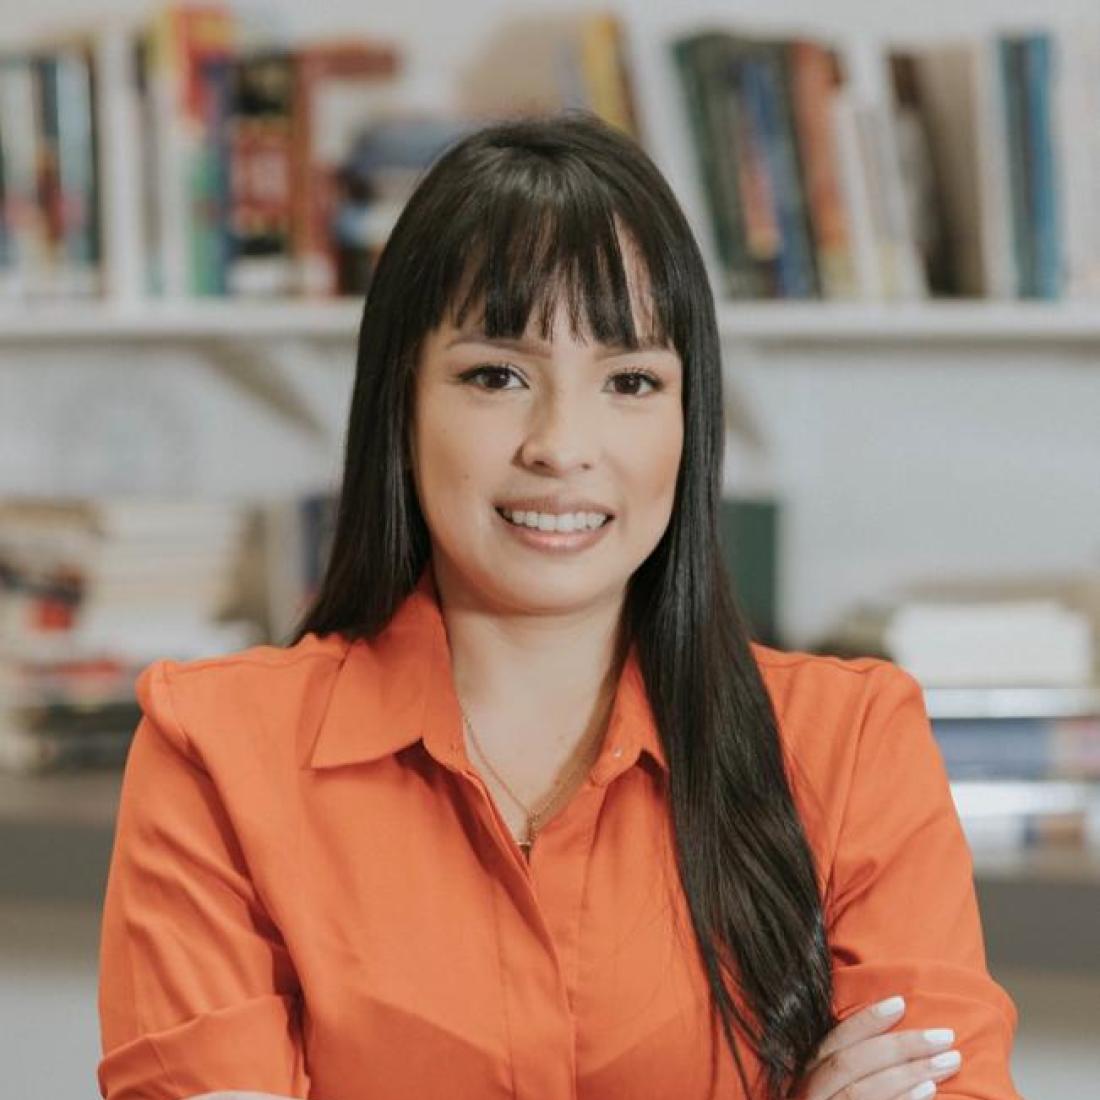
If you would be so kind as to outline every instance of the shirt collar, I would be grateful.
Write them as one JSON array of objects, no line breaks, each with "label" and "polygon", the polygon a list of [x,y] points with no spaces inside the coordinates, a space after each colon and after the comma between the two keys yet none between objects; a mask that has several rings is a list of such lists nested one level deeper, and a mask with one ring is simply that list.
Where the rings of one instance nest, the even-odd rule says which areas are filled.
[{"label": "shirt collar", "polygon": [[[445,766],[460,770],[467,766],[459,703],[453,684],[449,646],[430,559],[416,584],[382,632],[370,642],[360,639],[348,642],[309,761],[312,769],[375,761],[422,740],[428,752]],[[635,647],[632,642],[617,686],[603,748],[593,770],[593,781],[602,786],[634,763],[644,751],[667,773],[668,767],[646,692]]]}]

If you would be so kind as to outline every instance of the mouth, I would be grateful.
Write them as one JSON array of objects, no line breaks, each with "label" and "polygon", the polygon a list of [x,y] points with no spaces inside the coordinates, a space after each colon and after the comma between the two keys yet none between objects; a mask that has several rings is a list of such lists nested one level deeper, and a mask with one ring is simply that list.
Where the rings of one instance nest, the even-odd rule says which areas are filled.
[{"label": "mouth", "polygon": [[[511,510],[498,506],[494,506],[494,510],[506,522],[515,527],[525,530],[547,534],[581,534],[602,529],[612,523],[615,517],[609,514],[592,512],[566,513],[570,518],[565,526],[546,529],[542,528],[537,524],[532,525],[525,522],[518,522],[514,519]],[[588,517],[602,515],[602,520],[594,524]],[[585,516],[584,523],[578,521],[577,516]]]}]

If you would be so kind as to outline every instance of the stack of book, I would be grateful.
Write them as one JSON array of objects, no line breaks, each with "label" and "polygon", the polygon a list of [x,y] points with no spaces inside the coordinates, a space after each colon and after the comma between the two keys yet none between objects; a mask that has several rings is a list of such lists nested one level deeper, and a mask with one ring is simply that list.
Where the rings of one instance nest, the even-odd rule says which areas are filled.
[{"label": "stack of book", "polygon": [[942,754],[963,826],[973,849],[1022,849],[1059,845],[1100,849],[1100,686],[1077,687],[929,688],[925,693],[933,733]]},{"label": "stack of book", "polygon": [[57,500],[14,498],[0,502],[0,768],[23,772],[115,765],[123,761],[139,715],[133,689],[136,676],[149,662],[163,657],[187,659],[236,650],[259,640],[259,631],[248,619],[228,617],[235,605],[248,514],[230,503],[128,498]]},{"label": "stack of book", "polygon": [[808,36],[778,37],[709,29],[678,37],[670,45],[681,85],[726,294],[737,299],[913,300],[934,297],[1041,298],[1094,296],[1100,288],[1100,218],[1092,198],[1100,178],[1100,143],[1094,134],[1100,67],[1100,27],[1082,26],[1068,30],[1007,33],[913,45],[854,39],[844,45]]},{"label": "stack of book", "polygon": [[892,599],[869,600],[852,609],[831,632],[813,645],[815,651],[845,656],[872,655],[895,661],[921,682],[932,730],[944,761],[964,829],[974,849],[1014,849],[1060,844],[1087,847],[1100,844],[1100,683],[1095,640],[1100,614],[1100,579],[1086,578],[915,584]]}]

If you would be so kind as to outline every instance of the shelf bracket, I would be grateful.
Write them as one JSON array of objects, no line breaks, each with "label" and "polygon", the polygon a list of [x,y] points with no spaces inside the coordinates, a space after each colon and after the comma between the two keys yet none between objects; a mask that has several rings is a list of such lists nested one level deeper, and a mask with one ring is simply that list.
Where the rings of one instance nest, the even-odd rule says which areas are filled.
[{"label": "shelf bracket", "polygon": [[327,442],[332,432],[325,419],[313,405],[299,379],[301,365],[313,357],[304,343],[280,337],[277,341],[261,341],[249,343],[231,339],[215,339],[208,342],[204,362],[251,399],[258,400],[292,426],[320,442]]}]

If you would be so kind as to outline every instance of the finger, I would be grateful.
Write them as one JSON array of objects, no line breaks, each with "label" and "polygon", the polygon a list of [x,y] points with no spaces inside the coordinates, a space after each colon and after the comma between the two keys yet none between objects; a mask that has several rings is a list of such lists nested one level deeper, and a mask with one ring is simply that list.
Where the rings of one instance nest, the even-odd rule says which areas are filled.
[{"label": "finger", "polygon": [[903,1070],[906,1075],[899,1079],[884,1077],[886,1091],[878,1090],[884,1097],[892,1098],[900,1087],[899,1082],[919,1083],[928,1079],[941,1069],[957,1070],[958,1061],[945,1067],[932,1061],[938,1055],[958,1056],[958,1051],[947,1051],[954,1036],[950,1029],[930,1029],[948,1037],[943,1041],[931,1044],[926,1037],[930,1032],[914,1031],[898,1032],[866,1039],[837,1051],[818,1064],[806,1081],[805,1100],[819,1100],[842,1095],[849,1099],[871,1100],[871,1090],[867,1082],[875,1079],[875,1075],[892,1070]]},{"label": "finger", "polygon": [[832,1095],[850,1097],[854,1100],[928,1100],[935,1095],[941,1082],[959,1072],[961,1059],[955,1064],[947,1066],[938,1066],[929,1058],[922,1058],[897,1066],[891,1066],[862,1078],[845,1092]]},{"label": "finger", "polygon": [[859,1041],[886,1031],[903,1017],[905,1008],[904,998],[895,996],[855,1012],[831,1030],[819,1048],[807,1072],[811,1071],[822,1062],[837,1052]]}]

